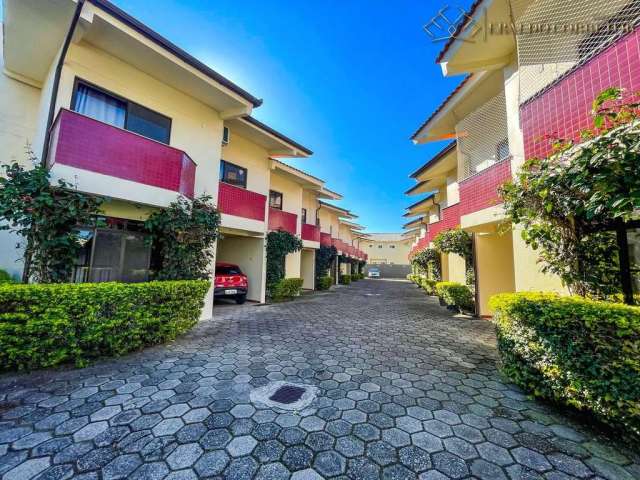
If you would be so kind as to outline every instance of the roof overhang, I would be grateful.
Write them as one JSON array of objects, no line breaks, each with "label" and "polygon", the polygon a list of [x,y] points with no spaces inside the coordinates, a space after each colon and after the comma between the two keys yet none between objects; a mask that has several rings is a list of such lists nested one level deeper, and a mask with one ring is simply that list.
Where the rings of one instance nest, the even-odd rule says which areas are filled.
[{"label": "roof overhang", "polygon": [[457,135],[455,128],[460,119],[464,118],[492,98],[500,93],[504,88],[504,82],[501,71],[490,71],[472,74],[465,80],[413,135],[412,139],[415,144],[421,144],[448,139],[455,139]]},{"label": "roof overhang", "polygon": [[271,159],[271,168],[276,174],[281,176],[300,185],[303,189],[310,190],[319,191],[323,188],[324,181],[305,172],[277,160]]},{"label": "roof overhang", "polygon": [[467,13],[468,20],[461,24],[440,53],[436,61],[440,65],[445,76],[489,70],[502,69],[512,61],[516,48],[514,35],[507,26],[512,26],[510,2],[506,0],[476,0]]},{"label": "roof overhang", "polygon": [[347,226],[353,230],[363,230],[365,227],[361,225],[354,223],[342,218],[339,218],[339,223]]},{"label": "roof overhang", "polygon": [[335,214],[339,217],[342,217],[348,219],[354,219],[359,218],[348,210],[342,208],[328,203],[323,201],[319,201],[320,207],[330,211]]},{"label": "roof overhang", "polygon": [[424,225],[426,225],[425,217],[423,216],[419,216],[421,217],[415,219],[408,222],[403,225],[403,229],[408,230],[412,230],[418,228],[419,228]]},{"label": "roof overhang", "polygon": [[318,192],[318,198],[328,199],[335,200],[340,200],[344,197],[342,195],[338,193],[328,189],[326,187],[322,187]]},{"label": "roof overhang", "polygon": [[441,190],[447,183],[447,178],[451,176],[456,176],[458,159],[456,148],[452,148],[433,162],[429,162],[413,176],[419,182],[414,188],[407,192],[408,195],[415,195],[423,193]]},{"label": "roof overhang", "polygon": [[[223,119],[250,114],[253,108],[260,105],[261,101],[156,33],[106,0],[86,0],[73,39],[73,43],[86,42],[127,63],[170,86],[195,98],[218,111]],[[3,0],[4,45],[5,67],[9,75],[20,77],[37,86],[42,86],[60,50],[71,23],[78,0]]]},{"label": "roof overhang", "polygon": [[411,239],[419,236],[421,232],[421,228],[413,228],[401,234],[403,237],[407,239]]},{"label": "roof overhang", "polygon": [[412,217],[414,216],[428,214],[435,205],[435,198],[433,194],[413,204],[406,209],[407,211],[404,215],[404,217]]},{"label": "roof overhang", "polygon": [[308,157],[312,152],[260,122],[251,117],[241,117],[239,118],[233,118],[225,121],[225,125],[230,127],[233,135],[234,132],[267,150],[270,157]]}]

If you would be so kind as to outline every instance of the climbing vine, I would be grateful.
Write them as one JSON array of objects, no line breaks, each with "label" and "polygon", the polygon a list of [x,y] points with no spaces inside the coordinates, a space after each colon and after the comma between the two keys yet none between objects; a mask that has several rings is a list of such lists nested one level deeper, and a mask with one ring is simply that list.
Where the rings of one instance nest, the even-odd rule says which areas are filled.
[{"label": "climbing vine", "polygon": [[285,259],[287,254],[293,253],[302,249],[302,241],[297,237],[288,232],[281,230],[269,232],[267,235],[266,250],[266,281],[268,293],[272,290],[273,286],[285,277]]},{"label": "climbing vine", "polygon": [[426,248],[414,254],[411,260],[411,264],[418,272],[426,274],[429,279],[439,281],[441,280],[441,261],[440,252],[433,248]]},{"label": "climbing vine", "polygon": [[337,254],[337,249],[333,246],[321,246],[317,251],[316,249],[315,264],[315,268],[316,280],[326,276],[328,271],[331,267],[333,261]]},{"label": "climbing vine", "polygon": [[473,250],[471,234],[459,228],[454,229],[446,230],[441,232],[434,238],[433,242],[436,249],[441,252],[447,254],[455,254],[465,259],[466,283],[471,286],[474,282]]}]

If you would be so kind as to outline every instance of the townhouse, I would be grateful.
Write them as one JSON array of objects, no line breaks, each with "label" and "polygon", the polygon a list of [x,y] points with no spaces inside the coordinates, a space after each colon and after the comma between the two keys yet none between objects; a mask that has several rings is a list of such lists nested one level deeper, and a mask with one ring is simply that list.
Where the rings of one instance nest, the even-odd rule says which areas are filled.
[{"label": "townhouse", "polygon": [[[265,301],[265,241],[268,231],[282,229],[302,238],[305,249],[287,257],[287,277],[303,277],[305,288],[314,288],[315,251],[321,244],[320,200],[339,200],[341,196],[325,188],[323,181],[289,166],[277,159],[310,157],[312,151],[250,116],[262,102],[106,0],[3,0],[2,73],[0,77],[0,121],[1,163],[29,161],[25,149],[50,169],[52,180],[65,179],[80,191],[103,197],[102,222],[79,227],[84,249],[75,261],[74,282],[119,281],[148,281],[155,261],[141,223],[155,210],[167,206],[178,197],[192,198],[206,193],[216,201],[221,215],[221,236],[216,247],[216,260],[238,264],[249,276],[248,300]],[[18,271],[20,252],[13,248],[18,239],[4,232],[0,238],[0,267]],[[213,303],[213,287],[207,296],[203,316],[210,317]]]},{"label": "townhouse", "polygon": [[[536,253],[525,245],[517,228],[506,223],[497,190],[502,183],[510,179],[527,158],[544,155],[552,149],[548,137],[578,139],[579,131],[591,127],[591,104],[598,93],[609,87],[620,86],[636,92],[640,86],[640,36],[637,26],[640,13],[635,2],[620,0],[605,3],[589,1],[587,6],[565,0],[551,4],[541,1],[506,2],[475,1],[468,14],[468,22],[460,25],[437,59],[445,76],[466,75],[460,84],[413,134],[412,139],[417,145],[429,142],[451,142],[439,153],[410,176],[418,183],[405,193],[412,195],[428,193],[439,208],[429,210],[426,198],[408,208],[408,213],[420,216],[406,224],[407,229],[421,228],[414,249],[427,247],[440,229],[458,225],[473,234],[478,314],[491,315],[486,301],[497,292],[534,290],[565,291],[559,280],[540,273]],[[531,32],[527,25],[541,24],[555,25],[559,22],[582,25],[580,29]],[[446,207],[442,208],[441,200],[444,194]],[[508,30],[514,24],[516,31]]]}]

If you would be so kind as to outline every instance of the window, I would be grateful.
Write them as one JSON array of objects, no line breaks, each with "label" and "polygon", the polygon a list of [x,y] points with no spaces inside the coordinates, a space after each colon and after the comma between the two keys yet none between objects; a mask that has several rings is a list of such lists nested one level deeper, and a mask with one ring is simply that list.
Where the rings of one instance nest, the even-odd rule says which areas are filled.
[{"label": "window", "polygon": [[220,165],[220,180],[223,182],[240,187],[246,188],[247,184],[247,169],[240,167],[236,165],[223,160],[221,160]]},{"label": "window", "polygon": [[307,222],[307,210],[306,208],[302,208],[301,212],[302,224],[306,224]]},{"label": "window", "polygon": [[82,82],[77,81],[72,104],[72,109],[77,112],[108,124],[125,129],[143,136],[166,144],[170,144],[171,119],[136,103],[118,97],[100,89]]},{"label": "window", "polygon": [[215,267],[215,275],[242,275],[242,272],[238,266],[230,265],[220,265]]},{"label": "window", "polygon": [[269,196],[269,204],[270,208],[272,208],[282,210],[283,195],[282,193],[271,190],[270,189]]},{"label": "window", "polygon": [[390,245],[389,248],[394,249],[396,248],[395,245]]},{"label": "window", "polygon": [[371,244],[369,244],[369,248],[373,248],[373,245]]},{"label": "window", "polygon": [[509,157],[510,154],[509,147],[508,139],[504,139],[498,143],[496,147],[496,160],[499,161],[504,160]]},{"label": "window", "polygon": [[377,246],[379,247],[377,248],[382,249],[383,247],[383,245],[381,244]]}]

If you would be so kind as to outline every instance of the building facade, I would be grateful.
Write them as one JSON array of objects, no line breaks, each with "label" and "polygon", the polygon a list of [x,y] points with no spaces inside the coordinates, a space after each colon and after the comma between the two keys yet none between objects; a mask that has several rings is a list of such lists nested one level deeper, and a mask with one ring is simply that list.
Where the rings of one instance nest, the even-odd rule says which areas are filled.
[{"label": "building facade", "polygon": [[[518,2],[517,8],[509,9],[510,2],[477,1],[468,13],[469,22],[489,21],[493,25],[524,25],[530,22],[557,22],[553,12],[562,11],[562,20],[571,24],[585,24],[597,16],[601,23],[576,34],[527,35],[521,32],[506,35],[486,34],[481,41],[464,41],[473,29],[461,24],[437,59],[445,76],[466,75],[460,84],[412,135],[413,143],[447,142],[447,146],[411,176],[418,183],[406,193],[410,195],[426,194],[438,204],[436,211],[429,209],[426,198],[408,209],[409,216],[414,218],[404,227],[410,231],[420,230],[413,237],[415,250],[428,247],[438,230],[459,226],[473,235],[478,314],[491,315],[487,300],[496,293],[537,290],[566,292],[559,279],[541,272],[536,252],[526,246],[517,227],[511,225],[505,217],[498,191],[500,185],[513,177],[526,159],[547,154],[551,148],[549,137],[579,139],[580,130],[590,127],[592,102],[599,92],[609,87],[622,87],[636,92],[640,86],[640,32],[637,28],[639,14],[632,1],[620,0],[604,3],[591,1],[588,6],[563,0],[550,7],[549,2],[539,1]],[[613,30],[610,25],[626,25]],[[444,194],[446,207],[440,203]]]},{"label": "building facade", "polygon": [[[310,157],[312,151],[250,116],[261,101],[106,0],[71,1],[3,0],[2,69],[0,76],[0,141],[3,146],[0,163],[18,162],[28,166],[32,158],[48,167],[54,182],[61,178],[81,192],[105,198],[99,223],[78,226],[84,249],[75,261],[72,282],[124,281],[130,282],[150,280],[153,268],[152,251],[141,224],[153,212],[181,197],[189,199],[205,194],[213,197],[221,214],[221,235],[216,248],[216,260],[238,264],[249,278],[248,300],[265,301],[265,240],[269,230],[285,230],[303,239],[304,249],[287,257],[286,276],[304,278],[304,288],[314,288],[315,251],[321,244],[320,199],[339,200],[341,196],[325,188],[325,182],[289,166],[277,159]],[[21,252],[14,247],[21,240],[3,232],[0,238],[0,267],[19,274]],[[207,296],[203,317],[212,316],[213,287]]]}]

